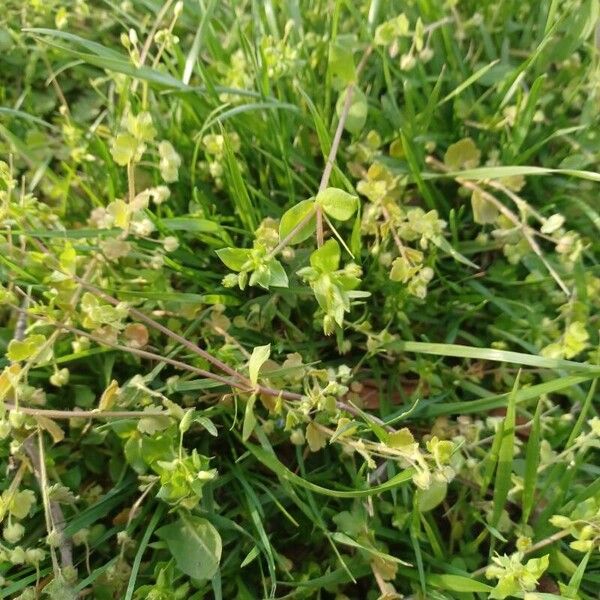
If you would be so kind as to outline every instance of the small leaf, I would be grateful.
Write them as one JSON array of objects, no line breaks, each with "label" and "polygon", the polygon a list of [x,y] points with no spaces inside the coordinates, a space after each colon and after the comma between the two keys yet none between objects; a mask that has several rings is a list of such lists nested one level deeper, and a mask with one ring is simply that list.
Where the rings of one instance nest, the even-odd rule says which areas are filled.
[{"label": "small leaf", "polygon": [[112,380],[108,387],[104,391],[100,399],[99,404],[99,410],[110,410],[114,404],[117,398],[120,391],[116,380]]},{"label": "small leaf", "polygon": [[[310,237],[315,232],[314,201],[311,199],[300,202],[285,212],[281,219],[279,229],[279,234],[280,240],[286,239],[291,233],[302,221],[307,220],[306,224],[301,227],[288,242],[290,244],[298,244]],[[313,218],[308,218],[311,213],[313,214]]]},{"label": "small leaf", "polygon": [[330,239],[319,248],[312,253],[310,257],[310,263],[312,267],[326,273],[336,271],[339,267],[341,255],[339,243],[334,239]]},{"label": "small leaf", "polygon": [[326,446],[327,440],[327,435],[311,422],[308,425],[306,429],[306,433],[305,437],[311,451],[316,452]]},{"label": "small leaf", "polygon": [[237,271],[241,271],[250,258],[251,250],[245,249],[227,247],[216,251],[216,254],[225,265],[232,270]]},{"label": "small leaf", "polygon": [[417,508],[421,513],[430,511],[442,503],[446,496],[447,492],[447,482],[434,482],[426,489],[418,489],[416,492],[416,496]]},{"label": "small leaf", "polygon": [[473,191],[471,198],[471,203],[474,221],[479,224],[490,224],[495,222],[499,214],[499,212],[492,202],[485,199],[479,191]]},{"label": "small leaf", "polygon": [[206,519],[182,513],[178,520],[157,530],[158,537],[166,542],[168,548],[172,555],[179,570],[194,579],[201,580],[211,579],[215,574],[219,565],[222,549],[221,537],[213,525]]},{"label": "small leaf", "polygon": [[127,133],[119,133],[113,141],[111,149],[111,153],[115,162],[121,166],[125,166],[137,156],[138,152],[138,142],[135,137]]},{"label": "small leaf", "polygon": [[258,381],[258,376],[260,369],[270,356],[270,344],[267,345],[255,347],[250,358],[248,367],[250,380],[253,385],[256,385]]},{"label": "small leaf", "polygon": [[9,342],[7,352],[7,356],[11,361],[16,362],[26,360],[37,354],[46,340],[45,336],[39,334],[32,335],[22,340],[18,340],[14,339]]},{"label": "small leaf", "polygon": [[254,414],[254,407],[256,400],[256,394],[252,394],[248,400],[246,406],[245,410],[243,426],[242,431],[242,438],[244,442],[249,438],[253,431],[256,424],[256,418]]},{"label": "small leaf", "polygon": [[479,165],[481,154],[471,137],[467,137],[449,146],[444,157],[444,164],[450,169],[454,171],[458,170],[475,168]]},{"label": "small leaf", "polygon": [[541,232],[545,234],[549,234],[553,233],[561,227],[564,223],[565,219],[562,215],[558,214],[553,214],[545,221],[541,228]]},{"label": "small leaf", "polygon": [[409,22],[405,14],[401,13],[396,17],[385,22],[378,26],[375,31],[374,41],[376,45],[389,45],[399,37],[408,35],[409,31]]},{"label": "small leaf", "polygon": [[324,211],[333,218],[338,220],[345,221],[351,218],[356,211],[358,206],[358,197],[338,188],[328,188],[317,194],[316,202],[321,205]]},{"label": "small leaf", "polygon": [[269,276],[269,287],[282,287],[287,288],[289,284],[287,275],[284,268],[280,262],[276,259],[272,259],[268,264]]},{"label": "small leaf", "polygon": [[[353,92],[351,97],[349,110],[344,127],[349,132],[354,135],[358,135],[363,129],[367,120],[368,108],[367,98],[363,92],[357,88],[353,88]],[[347,88],[339,97],[336,106],[336,113],[339,119],[342,114],[349,88]]]},{"label": "small leaf", "polygon": [[472,578],[458,575],[448,574],[434,574],[429,576],[427,580],[432,586],[440,588],[445,591],[450,591],[468,593],[489,593],[492,588],[488,585]]},{"label": "small leaf", "polygon": [[353,51],[356,46],[357,42],[355,35],[340,35],[330,44],[329,51],[328,71],[331,75],[334,88],[339,89],[356,80],[356,70],[353,55]]},{"label": "small leaf", "polygon": [[192,424],[194,420],[194,409],[188,409],[185,413],[179,424],[179,430],[182,434],[188,431]]}]

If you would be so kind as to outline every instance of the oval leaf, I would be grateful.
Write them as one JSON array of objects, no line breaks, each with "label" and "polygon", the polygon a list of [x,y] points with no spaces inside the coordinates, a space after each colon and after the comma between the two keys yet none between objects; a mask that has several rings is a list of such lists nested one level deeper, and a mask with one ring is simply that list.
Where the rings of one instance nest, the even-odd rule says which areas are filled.
[{"label": "oval leaf", "polygon": [[256,385],[258,380],[258,375],[261,367],[268,359],[270,355],[270,344],[268,344],[263,346],[255,347],[250,358],[248,367],[250,380],[254,386]]},{"label": "oval leaf", "polygon": [[175,522],[160,528],[156,532],[159,538],[166,542],[167,546],[173,557],[179,570],[191,577],[198,580],[207,580],[212,578],[217,571],[221,557],[222,547],[221,537],[215,527],[207,519],[185,514],[181,514],[180,518]]},{"label": "oval leaf", "polygon": [[241,271],[250,257],[250,250],[245,249],[226,247],[216,251],[217,255],[224,264],[229,268],[235,271]]},{"label": "oval leaf", "polygon": [[[310,237],[315,231],[314,201],[310,199],[300,202],[285,212],[281,219],[280,223],[279,232],[280,240],[286,239],[302,221],[306,219],[306,223],[295,232],[291,239],[287,242],[290,244],[298,244]],[[310,219],[311,212],[313,216]]]},{"label": "oval leaf", "polygon": [[312,267],[326,273],[338,270],[341,255],[339,243],[334,239],[329,239],[324,245],[313,252],[310,257],[310,263]]},{"label": "oval leaf", "polygon": [[357,210],[358,204],[358,197],[338,188],[328,188],[317,194],[316,202],[320,204],[328,215],[337,220],[345,221],[351,218]]}]

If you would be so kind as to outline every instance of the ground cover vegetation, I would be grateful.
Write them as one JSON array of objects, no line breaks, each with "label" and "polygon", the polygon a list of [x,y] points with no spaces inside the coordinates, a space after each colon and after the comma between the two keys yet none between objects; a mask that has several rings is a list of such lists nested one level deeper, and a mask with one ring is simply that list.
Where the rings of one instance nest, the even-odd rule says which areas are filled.
[{"label": "ground cover vegetation", "polygon": [[0,16],[0,466],[0,598],[34,599],[362,599],[597,598],[600,581],[600,420],[598,416],[600,117],[599,0],[388,0],[94,0],[4,0]]}]

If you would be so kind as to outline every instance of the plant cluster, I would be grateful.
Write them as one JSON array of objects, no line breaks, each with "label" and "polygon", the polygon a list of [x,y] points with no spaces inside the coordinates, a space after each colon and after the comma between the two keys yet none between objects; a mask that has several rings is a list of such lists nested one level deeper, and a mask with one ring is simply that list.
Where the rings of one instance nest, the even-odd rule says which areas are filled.
[{"label": "plant cluster", "polygon": [[598,237],[600,55],[594,37],[600,17],[600,0],[496,2],[315,0],[311,2],[151,0],[122,2],[6,0],[0,19],[0,46],[6,63],[0,78],[0,491],[0,598],[66,600],[318,598],[383,600],[508,598],[592,600],[600,582],[600,419],[598,408],[600,279]]}]

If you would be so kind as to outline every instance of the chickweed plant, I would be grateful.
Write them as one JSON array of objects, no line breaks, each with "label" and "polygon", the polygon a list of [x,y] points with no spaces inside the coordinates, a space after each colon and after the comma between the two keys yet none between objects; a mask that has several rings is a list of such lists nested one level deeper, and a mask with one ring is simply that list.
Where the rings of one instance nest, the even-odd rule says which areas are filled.
[{"label": "chickweed plant", "polygon": [[593,600],[600,586],[600,421],[598,400],[600,301],[600,41],[600,0],[229,0],[3,0],[0,23],[0,598],[64,600],[449,599]]}]

